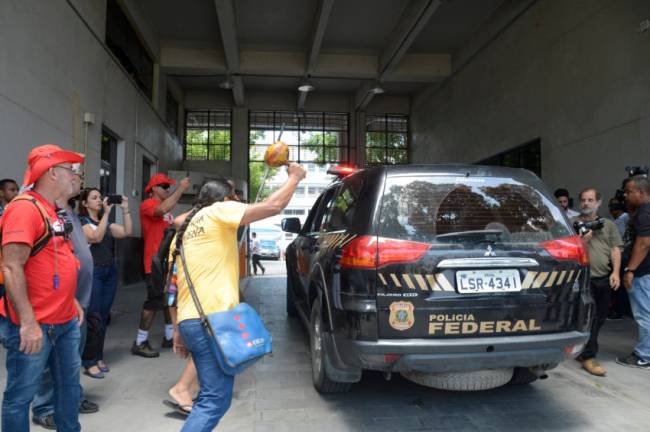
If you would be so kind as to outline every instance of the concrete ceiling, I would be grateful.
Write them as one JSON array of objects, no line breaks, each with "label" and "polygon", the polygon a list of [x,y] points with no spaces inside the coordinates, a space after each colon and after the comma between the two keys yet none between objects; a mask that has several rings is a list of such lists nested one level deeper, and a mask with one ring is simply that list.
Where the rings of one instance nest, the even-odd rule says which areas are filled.
[{"label": "concrete ceiling", "polygon": [[[200,0],[139,0],[139,6],[160,37],[162,72],[174,76],[182,88],[196,90],[219,89],[218,84],[229,76],[233,84],[233,95],[236,105],[245,104],[245,90],[283,90],[296,92],[298,110],[304,105],[307,95],[297,92],[298,82],[309,76],[317,92],[355,94],[357,109],[364,109],[375,94],[370,90],[377,81],[388,95],[412,95],[425,86],[442,80],[451,74],[454,55],[481,25],[503,4],[504,0]],[[529,0],[512,0],[523,4]]]}]

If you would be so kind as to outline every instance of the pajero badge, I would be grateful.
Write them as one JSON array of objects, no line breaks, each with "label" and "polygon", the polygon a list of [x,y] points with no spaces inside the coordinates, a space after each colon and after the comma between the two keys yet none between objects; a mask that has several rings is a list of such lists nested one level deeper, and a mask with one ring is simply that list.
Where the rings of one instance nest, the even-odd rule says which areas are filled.
[{"label": "pajero badge", "polygon": [[413,325],[415,320],[414,315],[414,305],[410,302],[400,301],[391,303],[390,310],[389,323],[392,328],[402,331],[410,329]]}]

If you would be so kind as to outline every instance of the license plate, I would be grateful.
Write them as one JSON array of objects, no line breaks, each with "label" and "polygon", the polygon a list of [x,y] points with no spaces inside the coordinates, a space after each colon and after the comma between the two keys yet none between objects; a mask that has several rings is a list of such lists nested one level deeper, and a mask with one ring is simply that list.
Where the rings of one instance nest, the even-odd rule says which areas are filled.
[{"label": "license plate", "polygon": [[459,293],[481,293],[504,292],[514,292],[521,291],[521,284],[520,275],[518,270],[469,270],[465,271],[457,271],[456,275],[457,289]]}]

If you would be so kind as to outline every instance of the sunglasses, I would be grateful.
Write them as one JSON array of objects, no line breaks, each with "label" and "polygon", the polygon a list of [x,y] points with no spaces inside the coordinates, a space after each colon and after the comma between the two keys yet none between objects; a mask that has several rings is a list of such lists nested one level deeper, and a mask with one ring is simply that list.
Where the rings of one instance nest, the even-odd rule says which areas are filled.
[{"label": "sunglasses", "polygon": [[162,189],[166,190],[170,189],[171,185],[169,184],[160,184],[156,186]]}]

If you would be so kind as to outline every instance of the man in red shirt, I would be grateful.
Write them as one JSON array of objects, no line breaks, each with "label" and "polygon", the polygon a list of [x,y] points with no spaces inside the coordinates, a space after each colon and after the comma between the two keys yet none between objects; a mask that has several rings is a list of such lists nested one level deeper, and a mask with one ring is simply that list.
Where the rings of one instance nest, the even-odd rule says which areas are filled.
[{"label": "man in red shirt", "polygon": [[191,184],[188,178],[181,180],[179,186],[172,194],[169,187],[177,182],[162,173],[156,173],[149,181],[144,192],[151,195],[140,204],[140,219],[144,241],[144,264],[145,282],[147,290],[147,298],[143,305],[138,333],[131,350],[132,354],[148,358],[159,357],[159,352],[152,348],[148,341],[148,334],[157,310],[164,310],[165,316],[165,336],[162,343],[162,347],[172,347],[173,327],[169,311],[165,304],[164,295],[160,287],[154,287],[151,275],[152,258],[157,252],[164,235],[165,229],[172,226],[173,218],[170,212],[177,203],[185,190],[189,188]]},{"label": "man in red shirt", "polygon": [[24,185],[34,184],[33,192],[26,193],[28,199],[14,199],[6,208],[2,218],[2,249],[6,296],[0,300],[0,340],[7,350],[7,379],[2,406],[2,430],[17,432],[29,431],[29,406],[37,391],[44,370],[48,365],[53,375],[56,398],[54,418],[59,431],[79,431],[78,413],[79,407],[80,331],[79,326],[83,319],[83,312],[75,297],[78,265],[69,238],[70,226],[61,213],[57,213],[55,201],[71,194],[75,172],[71,164],[83,162],[83,157],[54,145],[43,145],[30,151]]}]

